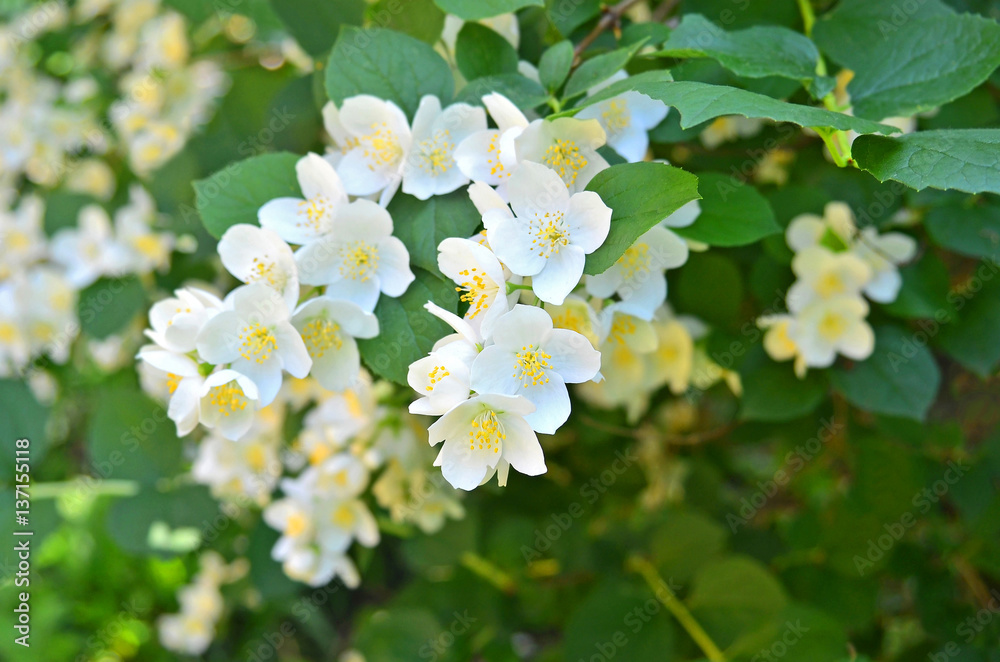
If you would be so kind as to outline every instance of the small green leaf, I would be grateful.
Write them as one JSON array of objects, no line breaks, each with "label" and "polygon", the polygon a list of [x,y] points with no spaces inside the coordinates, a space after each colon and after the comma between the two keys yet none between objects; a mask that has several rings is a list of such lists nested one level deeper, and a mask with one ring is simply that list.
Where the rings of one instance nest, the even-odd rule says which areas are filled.
[{"label": "small green leaf", "polygon": [[481,97],[494,92],[498,92],[506,97],[520,108],[533,108],[544,103],[548,97],[546,91],[536,82],[518,73],[504,74],[479,78],[471,81],[457,94],[456,101],[477,105],[482,105]]},{"label": "small green leaf", "polygon": [[231,225],[244,223],[257,224],[257,212],[262,205],[276,197],[301,197],[301,191],[296,177],[295,166],[300,157],[294,154],[282,152],[255,156],[230,165],[204,179],[194,182],[196,204],[206,228],[214,237],[220,238]]},{"label": "small green leaf", "polygon": [[578,28],[599,15],[601,11],[602,4],[601,0],[554,0],[545,0],[546,13],[553,26],[565,37],[570,37]]},{"label": "small green leaf", "polygon": [[663,82],[641,74],[612,84],[591,97],[586,98],[574,108],[549,117],[549,119],[572,115],[580,109],[631,90],[637,91],[677,109],[681,116],[681,129],[695,126],[720,116],[739,115],[750,118],[770,119],[777,122],[788,122],[807,127],[854,131],[861,134],[876,133],[890,134],[899,132],[898,128],[815,107],[785,102],[763,95],[732,87],[691,81]]},{"label": "small green leaf", "polygon": [[585,61],[573,72],[568,81],[564,93],[565,98],[569,99],[585,93],[592,87],[606,80],[619,71],[623,69],[645,42],[639,42],[629,46],[596,56]]},{"label": "small green leaf", "polygon": [[746,420],[769,421],[788,421],[808,415],[815,410],[823,400],[827,393],[826,381],[820,371],[810,371],[803,380],[795,375],[791,362],[777,364],[768,360],[753,362],[747,360],[740,371],[744,394],[741,413],[742,418]]},{"label": "small green leaf", "polygon": [[640,236],[685,204],[700,197],[697,190],[698,181],[695,176],[680,169],[663,164],[648,162],[616,165],[598,173],[587,186],[587,190],[597,192],[606,205],[613,210],[610,233],[604,244],[586,258],[585,273],[593,275],[602,273],[612,266]]},{"label": "small green leaf", "polygon": [[450,68],[430,45],[407,35],[387,29],[345,27],[341,31],[329,58],[326,74],[326,89],[330,98],[338,105],[346,98],[360,94],[369,94],[395,103],[412,119],[421,97],[428,94],[437,96],[444,103],[448,103],[453,95],[454,81]]},{"label": "small green leaf", "polygon": [[449,327],[423,308],[429,300],[454,313],[457,309],[457,298],[453,284],[442,280],[424,270],[414,268],[416,279],[400,298],[381,296],[374,312],[379,321],[380,333],[378,337],[370,339],[358,339],[358,345],[361,356],[368,368],[379,376],[405,386],[408,366],[428,353],[435,342],[449,333]]},{"label": "small green leaf", "polygon": [[676,58],[708,57],[713,59],[737,75],[752,78],[778,76],[800,81],[810,81],[816,78],[816,70],[819,59],[819,52],[811,40],[800,33],[786,28],[773,26],[758,26],[728,33],[699,14],[686,14],[678,26],[655,55]]},{"label": "small green leaf", "polygon": [[978,258],[996,257],[1000,251],[1000,206],[979,206],[970,208],[952,205],[930,208],[923,222],[928,234],[936,244],[956,253]]},{"label": "small green leaf", "polygon": [[150,532],[154,527],[174,532],[192,529],[199,533],[213,533],[212,524],[218,513],[218,504],[204,485],[183,486],[168,492],[160,492],[152,489],[144,490],[135,496],[118,500],[108,509],[106,523],[108,533],[115,543],[124,550],[133,554],[171,556],[179,552],[150,546],[150,542],[157,542],[155,537],[151,539]]},{"label": "small green leaf", "polygon": [[935,319],[940,322],[952,319],[952,307],[948,300],[949,286],[949,275],[945,264],[932,253],[928,253],[921,258],[919,262],[903,266],[899,270],[902,280],[902,286],[894,302],[884,305],[883,310],[898,317],[913,319]]},{"label": "small green leaf", "polygon": [[146,291],[137,276],[125,276],[119,278],[103,277],[80,292],[78,303],[78,313],[82,331],[91,338],[102,339],[122,330],[146,307]]},{"label": "small green leaf", "polygon": [[781,233],[781,229],[767,200],[752,185],[746,184],[730,176],[717,173],[701,173],[698,188],[702,198],[700,215],[692,226],[673,229],[678,235],[714,246],[740,246],[756,242],[765,237]]},{"label": "small green leaf", "polygon": [[311,0],[272,0],[270,5],[298,42],[310,55],[319,56],[329,51],[342,25],[361,25],[367,3],[363,0],[327,0],[318,3]]},{"label": "small green leaf", "polygon": [[398,192],[387,209],[396,220],[394,234],[403,241],[409,251],[411,263],[436,275],[440,274],[437,264],[437,248],[441,241],[449,237],[471,237],[481,222],[481,217],[464,188],[449,194],[432,197],[425,201]]},{"label": "small green leaf", "polygon": [[466,21],[477,21],[481,19],[494,17],[503,14],[514,12],[525,7],[535,6],[539,7],[544,6],[543,0],[435,0],[436,4],[447,13],[452,14]]},{"label": "small green leaf", "polygon": [[[565,660],[610,660],[612,656],[606,651],[616,651],[623,646],[627,646],[628,655],[622,659],[641,660],[673,660],[674,638],[672,623],[660,613],[644,623],[635,613],[636,608],[656,599],[649,589],[633,581],[623,580],[610,576],[596,586],[567,617],[565,628]],[[642,627],[636,630],[631,629],[637,624]]]},{"label": "small green leaf", "polygon": [[518,64],[518,54],[508,41],[498,33],[478,23],[469,22],[462,27],[457,37],[455,49],[455,57],[458,68],[466,79],[471,80],[487,76],[516,73]]},{"label": "small green leaf", "polygon": [[40,461],[48,441],[45,434],[49,408],[38,402],[26,381],[18,379],[1,379],[0,384],[0,437],[3,441],[4,454],[0,461],[0,467],[11,475],[13,471],[15,441],[24,438],[29,439],[32,458],[36,461]]},{"label": "small green leaf", "polygon": [[549,92],[555,92],[563,83],[569,74],[574,56],[572,43],[568,40],[563,40],[546,50],[541,57],[538,70],[541,83]]},{"label": "small green leaf", "polygon": [[849,368],[837,367],[831,371],[832,384],[855,406],[870,412],[923,420],[937,393],[941,379],[939,369],[926,345],[926,339],[921,342],[916,332],[908,332],[896,326],[883,326],[875,329],[876,341],[873,355],[864,361],[856,362]]},{"label": "small green leaf", "polygon": [[984,261],[977,267],[966,289],[949,295],[949,301],[954,303],[959,317],[959,322],[944,325],[939,336],[940,346],[951,356],[968,369],[984,378],[994,373],[1000,363],[1000,275],[996,262]]},{"label": "small green leaf", "polygon": [[860,167],[874,175],[880,181],[895,180],[919,191],[927,187],[944,190],[954,189],[971,193],[991,192],[1000,194],[1000,129],[957,129],[920,132],[892,138],[880,136],[861,136],[855,142],[852,149],[854,159]]},{"label": "small green leaf", "polygon": [[445,13],[436,4],[433,0],[407,0],[403,2],[396,0],[381,0],[372,6],[368,13],[372,20],[382,27],[404,33],[423,41],[432,44],[436,43],[441,37],[445,21]]}]

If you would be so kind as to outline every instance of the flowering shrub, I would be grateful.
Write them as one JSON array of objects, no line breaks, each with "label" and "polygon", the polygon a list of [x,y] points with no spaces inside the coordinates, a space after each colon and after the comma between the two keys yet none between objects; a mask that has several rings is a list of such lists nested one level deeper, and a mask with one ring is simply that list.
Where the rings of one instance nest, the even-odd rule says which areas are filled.
[{"label": "flowering shrub", "polygon": [[727,3],[420,0],[232,2],[206,7],[183,0],[106,0],[19,7],[0,30],[0,185],[0,394],[8,437],[30,437],[47,456],[40,500],[58,505],[44,550],[55,559],[82,539],[132,559],[146,605],[119,634],[90,637],[78,659],[172,659],[173,653],[210,659],[512,659],[905,660],[945,654],[986,661],[987,625],[965,638],[960,620],[971,607],[989,609],[997,549],[996,377],[1000,362],[1000,294],[996,284],[1000,28],[987,9],[965,14],[945,3]]}]

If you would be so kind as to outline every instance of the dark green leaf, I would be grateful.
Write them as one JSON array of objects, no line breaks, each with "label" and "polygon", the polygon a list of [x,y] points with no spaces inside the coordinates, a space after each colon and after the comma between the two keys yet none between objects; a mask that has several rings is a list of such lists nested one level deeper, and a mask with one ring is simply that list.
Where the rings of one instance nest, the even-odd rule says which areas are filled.
[{"label": "dark green leaf", "polygon": [[435,196],[423,201],[402,193],[397,194],[387,209],[396,221],[394,234],[403,241],[409,251],[411,263],[423,269],[439,275],[437,263],[437,248],[441,241],[449,237],[471,237],[481,222],[481,217],[465,190],[461,189],[447,195]]},{"label": "dark green leaf", "polygon": [[517,73],[518,59],[517,53],[508,41],[498,33],[478,23],[469,22],[462,27],[457,37],[455,49],[456,64],[464,77],[469,80],[494,75]]},{"label": "dark green leaf", "polygon": [[435,95],[444,103],[448,103],[453,95],[454,83],[451,71],[444,59],[428,44],[407,35],[387,29],[345,27],[341,31],[329,58],[326,75],[326,88],[329,96],[338,106],[346,98],[360,94],[368,94],[396,103],[412,119],[421,97],[425,95]]},{"label": "dark green leaf", "polygon": [[206,228],[215,238],[220,238],[230,226],[238,224],[257,224],[257,212],[262,205],[276,197],[301,197],[301,191],[296,177],[295,166],[300,157],[284,152],[256,156],[230,165],[204,179],[194,182],[196,204]]},{"label": "dark green leaf", "polygon": [[804,416],[814,411],[827,394],[826,381],[820,372],[812,371],[802,380],[797,377],[790,362],[780,364],[764,360],[758,363],[745,362],[740,371],[744,394],[742,405],[742,417],[747,420],[772,421],[788,421]]},{"label": "dark green leaf", "polygon": [[[568,617],[565,628],[565,660],[611,659],[615,655],[609,651],[628,650],[628,655],[623,659],[644,660],[673,660],[674,633],[669,619],[662,613],[654,595],[648,588],[632,582],[609,577],[591,592]],[[644,609],[648,601],[651,614],[647,614]]]},{"label": "dark green leaf", "polygon": [[534,6],[540,7],[544,5],[543,0],[435,0],[436,4],[447,13],[453,14],[466,21],[474,21],[516,11],[525,7]]},{"label": "dark green leaf", "polygon": [[505,96],[520,108],[533,108],[544,103],[548,97],[546,91],[536,82],[518,73],[514,73],[480,78],[469,82],[457,95],[456,100],[475,105],[482,105],[481,97],[492,92],[497,92]]},{"label": "dark green leaf", "polygon": [[645,42],[639,42],[629,46],[596,56],[585,61],[575,70],[569,78],[564,91],[565,98],[569,99],[585,93],[592,87],[603,82],[616,73],[623,69]]},{"label": "dark green leaf", "polygon": [[325,0],[321,3],[310,0],[272,0],[271,4],[274,10],[301,46],[309,53],[314,56],[325,54],[332,46],[342,25],[361,25],[366,5],[365,0]]},{"label": "dark green leaf", "polygon": [[587,274],[599,274],[610,268],[639,237],[686,203],[698,198],[697,186],[698,180],[694,175],[668,165],[649,162],[616,165],[598,173],[587,186],[587,190],[597,192],[606,205],[612,209],[611,230],[605,243],[595,252],[587,256],[585,270]]},{"label": "dark green leaf", "polygon": [[568,2],[564,0],[545,0],[546,12],[550,21],[564,37],[570,37],[575,30],[600,14],[602,5],[601,0],[572,0]]},{"label": "dark green leaf", "polygon": [[884,310],[895,316],[914,319],[936,319],[941,322],[951,318],[951,306],[948,301],[949,279],[947,267],[931,252],[924,256],[919,262],[901,267],[899,271],[902,278],[902,285],[895,302],[882,306]]},{"label": "dark green leaf", "polygon": [[922,339],[914,332],[908,332],[896,326],[883,326],[875,329],[876,341],[873,355],[864,361],[856,362],[848,368],[838,367],[832,370],[831,377],[834,387],[844,395],[851,404],[866,411],[923,420],[937,393],[941,379],[939,369],[926,345],[926,333]]},{"label": "dark green leaf", "polygon": [[949,296],[949,301],[953,303],[959,317],[959,322],[946,325],[942,328],[939,339],[941,347],[949,354],[970,370],[983,377],[990,375],[995,371],[1000,360],[1000,274],[996,263],[987,261],[980,264],[969,281],[966,288]]},{"label": "dark green leaf", "polygon": [[192,529],[199,537],[213,533],[212,525],[218,513],[218,506],[206,487],[198,485],[182,487],[168,492],[158,492],[150,488],[132,497],[116,501],[108,511],[106,523],[108,532],[117,545],[130,553],[148,555],[154,554],[169,555],[169,550],[150,546],[150,530],[152,526],[166,526],[170,533],[176,533],[176,529]]},{"label": "dark green leaf", "polygon": [[574,55],[572,43],[567,39],[557,43],[545,51],[540,60],[538,70],[541,84],[551,92],[555,92],[565,81],[570,71]]},{"label": "dark green leaf", "polygon": [[754,187],[729,176],[716,173],[701,173],[698,188],[702,198],[700,215],[692,226],[672,229],[678,234],[686,238],[706,243],[713,246],[738,246],[753,243],[763,238],[781,232],[769,203]]},{"label": "dark green leaf", "polygon": [[144,309],[146,302],[145,290],[137,276],[125,276],[120,278],[102,278],[86,288],[80,293],[78,304],[78,313],[82,331],[92,338],[103,339],[122,330]]},{"label": "dark green leaf", "polygon": [[997,258],[1000,253],[1000,206],[967,207],[949,205],[931,208],[923,221],[928,233],[935,243],[951,251],[977,258]]},{"label": "dark green leaf", "polygon": [[943,190],[954,189],[971,193],[989,192],[1000,193],[1000,129],[967,129],[927,131],[892,138],[880,136],[860,136],[853,145],[853,157],[860,167],[871,173],[882,182],[892,179],[918,190],[929,187]]},{"label": "dark green leaf", "polygon": [[445,21],[445,14],[433,0],[407,0],[403,3],[398,0],[379,0],[369,11],[373,21],[382,27],[404,33],[423,41],[432,44],[436,43],[441,37]]}]

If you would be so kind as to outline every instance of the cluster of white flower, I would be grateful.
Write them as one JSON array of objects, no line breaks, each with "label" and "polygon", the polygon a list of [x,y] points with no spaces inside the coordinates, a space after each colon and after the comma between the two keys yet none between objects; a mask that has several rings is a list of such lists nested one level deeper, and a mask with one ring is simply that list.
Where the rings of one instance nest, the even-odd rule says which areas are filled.
[{"label": "cluster of white flower", "polygon": [[874,227],[857,228],[850,208],[840,201],[827,204],[823,217],[807,214],[795,218],[786,229],[786,241],[795,254],[791,265],[797,279],[787,293],[786,302],[790,313],[761,318],[757,324],[767,329],[763,345],[771,357],[779,361],[794,359],[795,372],[802,377],[810,367],[824,368],[832,365],[838,354],[857,360],[867,359],[874,350],[874,333],[867,321],[870,306],[864,297],[879,303],[892,303],[898,295],[902,282],[897,266],[915,257],[917,247],[915,239],[898,232],[879,233]]},{"label": "cluster of white flower", "polygon": [[159,616],[157,624],[161,643],[169,650],[187,655],[201,655],[207,649],[214,637],[216,626],[223,613],[224,603],[220,589],[222,585],[237,581],[247,574],[249,565],[244,558],[227,565],[222,557],[213,550],[203,553],[199,560],[200,568],[192,583],[182,588],[177,596],[181,612]]},{"label": "cluster of white flower", "polygon": [[114,231],[106,210],[97,205],[88,205],[81,210],[76,225],[58,231],[50,238],[46,236],[44,225],[45,208],[41,198],[31,194],[22,198],[15,209],[0,205],[0,312],[0,375],[5,376],[22,371],[36,356],[47,355],[59,364],[66,360],[80,327],[77,317],[77,292],[103,276],[149,273],[167,266],[174,241],[172,234],[155,231],[156,212],[149,194],[140,185],[132,185],[129,202],[115,212]]},{"label": "cluster of white flower", "polygon": [[[134,172],[145,177],[181,149],[194,129],[207,120],[216,100],[229,86],[220,66],[207,59],[191,61],[188,28],[182,16],[161,6],[159,0],[103,0],[77,3],[70,11],[62,2],[49,2],[27,10],[0,29],[0,129],[0,184],[12,186],[22,174],[39,186],[54,187],[65,181],[68,188],[107,200],[115,191],[115,176],[108,163],[124,155]],[[37,39],[49,32],[74,29],[70,48],[54,66],[66,66],[66,81],[39,71]],[[89,71],[113,71],[118,95],[109,108],[106,122],[99,113],[101,81]],[[108,13],[108,21],[94,20]]]}]

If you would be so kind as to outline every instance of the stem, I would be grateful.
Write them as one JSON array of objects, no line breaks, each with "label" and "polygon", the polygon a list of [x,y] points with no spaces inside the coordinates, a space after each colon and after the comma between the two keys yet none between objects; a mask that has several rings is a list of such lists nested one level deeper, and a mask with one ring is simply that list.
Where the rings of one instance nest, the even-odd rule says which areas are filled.
[{"label": "stem", "polygon": [[665,0],[662,4],[658,6],[652,15],[652,22],[659,23],[664,22],[679,3],[679,0]]},{"label": "stem", "polygon": [[812,31],[816,21],[814,11],[809,0],[797,0],[799,8],[804,24],[804,31],[807,36],[811,37]]},{"label": "stem", "polygon": [[516,592],[517,586],[515,581],[506,573],[490,561],[470,551],[466,551],[461,555],[460,560],[462,565],[497,588],[504,593],[509,594]]},{"label": "stem", "polygon": [[637,556],[633,556],[628,559],[627,564],[628,569],[641,574],[660,602],[668,609],[705,654],[710,662],[727,662],[724,655],[662,578],[652,564],[645,559]]},{"label": "stem", "polygon": [[605,31],[619,24],[621,18],[630,7],[638,2],[638,0],[623,0],[612,6],[604,8],[604,12],[598,22],[590,33],[584,37],[574,49],[573,68],[579,65],[582,53]]},{"label": "stem", "polygon": [[517,284],[511,283],[509,282],[506,284],[507,288],[507,293],[510,294],[518,290],[530,290],[532,289],[531,285]]},{"label": "stem", "polygon": [[109,480],[98,480],[96,484],[88,484],[80,480],[75,480],[60,482],[48,482],[38,483],[30,488],[30,496],[35,499],[49,499],[80,491],[85,491],[100,496],[133,496],[141,490],[138,482],[130,480]]}]

